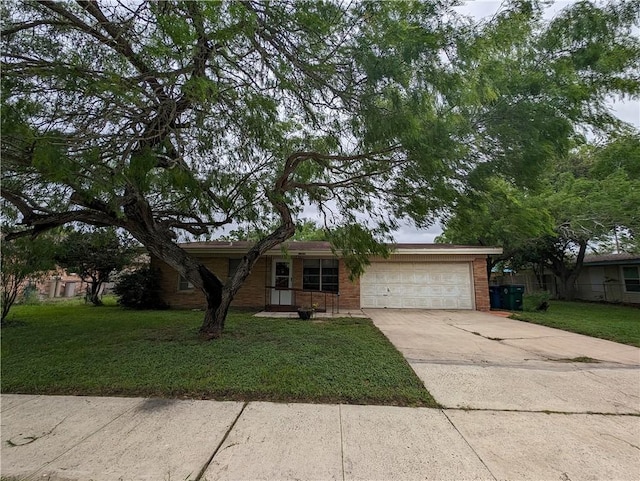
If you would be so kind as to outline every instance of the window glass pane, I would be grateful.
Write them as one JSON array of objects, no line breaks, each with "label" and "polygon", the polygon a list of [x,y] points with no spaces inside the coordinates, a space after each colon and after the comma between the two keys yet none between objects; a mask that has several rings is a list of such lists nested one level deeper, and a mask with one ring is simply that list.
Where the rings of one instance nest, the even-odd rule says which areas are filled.
[{"label": "window glass pane", "polygon": [[333,276],[337,278],[338,274],[338,269],[336,268],[323,268],[322,270],[322,274],[325,275],[329,276]]},{"label": "window glass pane", "polygon": [[241,261],[241,259],[229,259],[228,270],[228,277],[231,277],[235,272]]},{"label": "window glass pane", "polygon": [[640,292],[640,271],[637,267],[633,266],[634,267],[623,267],[623,272],[625,288],[626,292]]},{"label": "window glass pane", "polygon": [[305,259],[303,262],[303,289],[310,290],[320,290],[320,266],[321,264],[319,259]]},{"label": "window glass pane", "polygon": [[278,261],[275,266],[275,270],[276,276],[289,276],[290,268],[289,262],[284,262]]},{"label": "window glass pane", "polygon": [[338,292],[338,259],[305,259],[303,263],[303,289],[310,290],[319,290],[333,292]]},{"label": "window glass pane", "polygon": [[193,284],[192,284],[185,278],[181,275],[179,279],[179,284],[178,289],[181,290],[190,290],[194,288]]},{"label": "window glass pane", "polygon": [[323,283],[322,288],[323,291],[334,292],[338,292],[338,284],[335,284]]},{"label": "window glass pane", "polygon": [[640,280],[627,280],[629,279],[625,280],[625,287],[627,292],[640,292]]},{"label": "window glass pane", "polygon": [[306,275],[303,279],[303,289],[308,290],[320,290],[320,282],[319,277],[306,277]]},{"label": "window glass pane", "polygon": [[303,273],[303,289],[314,290],[320,290],[320,280],[319,269],[306,269]]}]

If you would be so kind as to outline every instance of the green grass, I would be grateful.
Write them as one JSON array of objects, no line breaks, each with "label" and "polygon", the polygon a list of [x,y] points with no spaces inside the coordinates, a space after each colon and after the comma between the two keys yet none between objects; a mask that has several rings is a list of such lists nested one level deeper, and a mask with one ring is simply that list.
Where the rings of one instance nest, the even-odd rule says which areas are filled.
[{"label": "green grass", "polygon": [[529,312],[515,313],[512,318],[591,336],[640,347],[640,309],[632,307],[594,303],[574,302],[550,301],[550,306],[548,312]]},{"label": "green grass", "polygon": [[2,329],[1,392],[51,394],[146,396],[232,400],[254,400],[431,406],[437,405],[402,356],[368,319],[338,319],[318,321],[254,318],[250,313],[230,312],[222,339],[212,341],[202,341],[196,335],[204,313],[188,311],[129,311],[116,306],[95,307],[77,302],[15,306],[9,316],[9,325]]}]

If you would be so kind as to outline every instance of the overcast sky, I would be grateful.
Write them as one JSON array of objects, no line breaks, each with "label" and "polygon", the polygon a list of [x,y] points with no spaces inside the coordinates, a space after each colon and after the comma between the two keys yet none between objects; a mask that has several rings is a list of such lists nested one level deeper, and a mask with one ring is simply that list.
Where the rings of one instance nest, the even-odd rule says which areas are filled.
[{"label": "overcast sky", "polygon": [[[418,230],[408,224],[400,228],[395,235],[396,241],[402,243],[410,242],[423,243],[428,243],[433,242],[436,236],[443,232],[438,223],[430,228],[425,230]],[[499,8],[502,2],[491,0],[473,0],[467,2],[462,6],[456,8],[457,12],[480,19],[493,16]],[[618,117],[623,120],[640,128],[640,103],[636,101],[612,101],[613,110]],[[545,17],[552,18],[561,10],[575,1],[567,0],[557,1],[547,9]]]}]

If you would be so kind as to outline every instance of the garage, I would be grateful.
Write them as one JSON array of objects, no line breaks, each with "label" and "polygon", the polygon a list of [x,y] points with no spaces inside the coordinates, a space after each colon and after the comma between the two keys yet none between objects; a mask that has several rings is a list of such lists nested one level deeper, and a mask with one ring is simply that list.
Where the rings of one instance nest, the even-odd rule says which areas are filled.
[{"label": "garage", "polygon": [[472,266],[470,262],[386,262],[372,262],[360,279],[361,307],[366,308],[408,308],[431,309],[474,309],[474,290],[472,282]]}]

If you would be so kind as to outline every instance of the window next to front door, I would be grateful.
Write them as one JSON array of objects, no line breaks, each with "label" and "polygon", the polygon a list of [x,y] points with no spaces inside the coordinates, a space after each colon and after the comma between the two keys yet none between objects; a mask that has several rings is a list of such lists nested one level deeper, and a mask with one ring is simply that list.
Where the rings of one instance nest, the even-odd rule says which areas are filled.
[{"label": "window next to front door", "polygon": [[338,292],[339,286],[339,272],[337,259],[304,259],[303,264],[303,289],[308,290]]},{"label": "window next to front door", "polygon": [[623,273],[625,288],[625,292],[640,292],[640,268],[633,266],[628,267],[623,267]]},{"label": "window next to front door", "polygon": [[179,277],[178,286],[178,290],[181,291],[190,291],[194,290],[194,285],[184,277],[181,274]]}]

